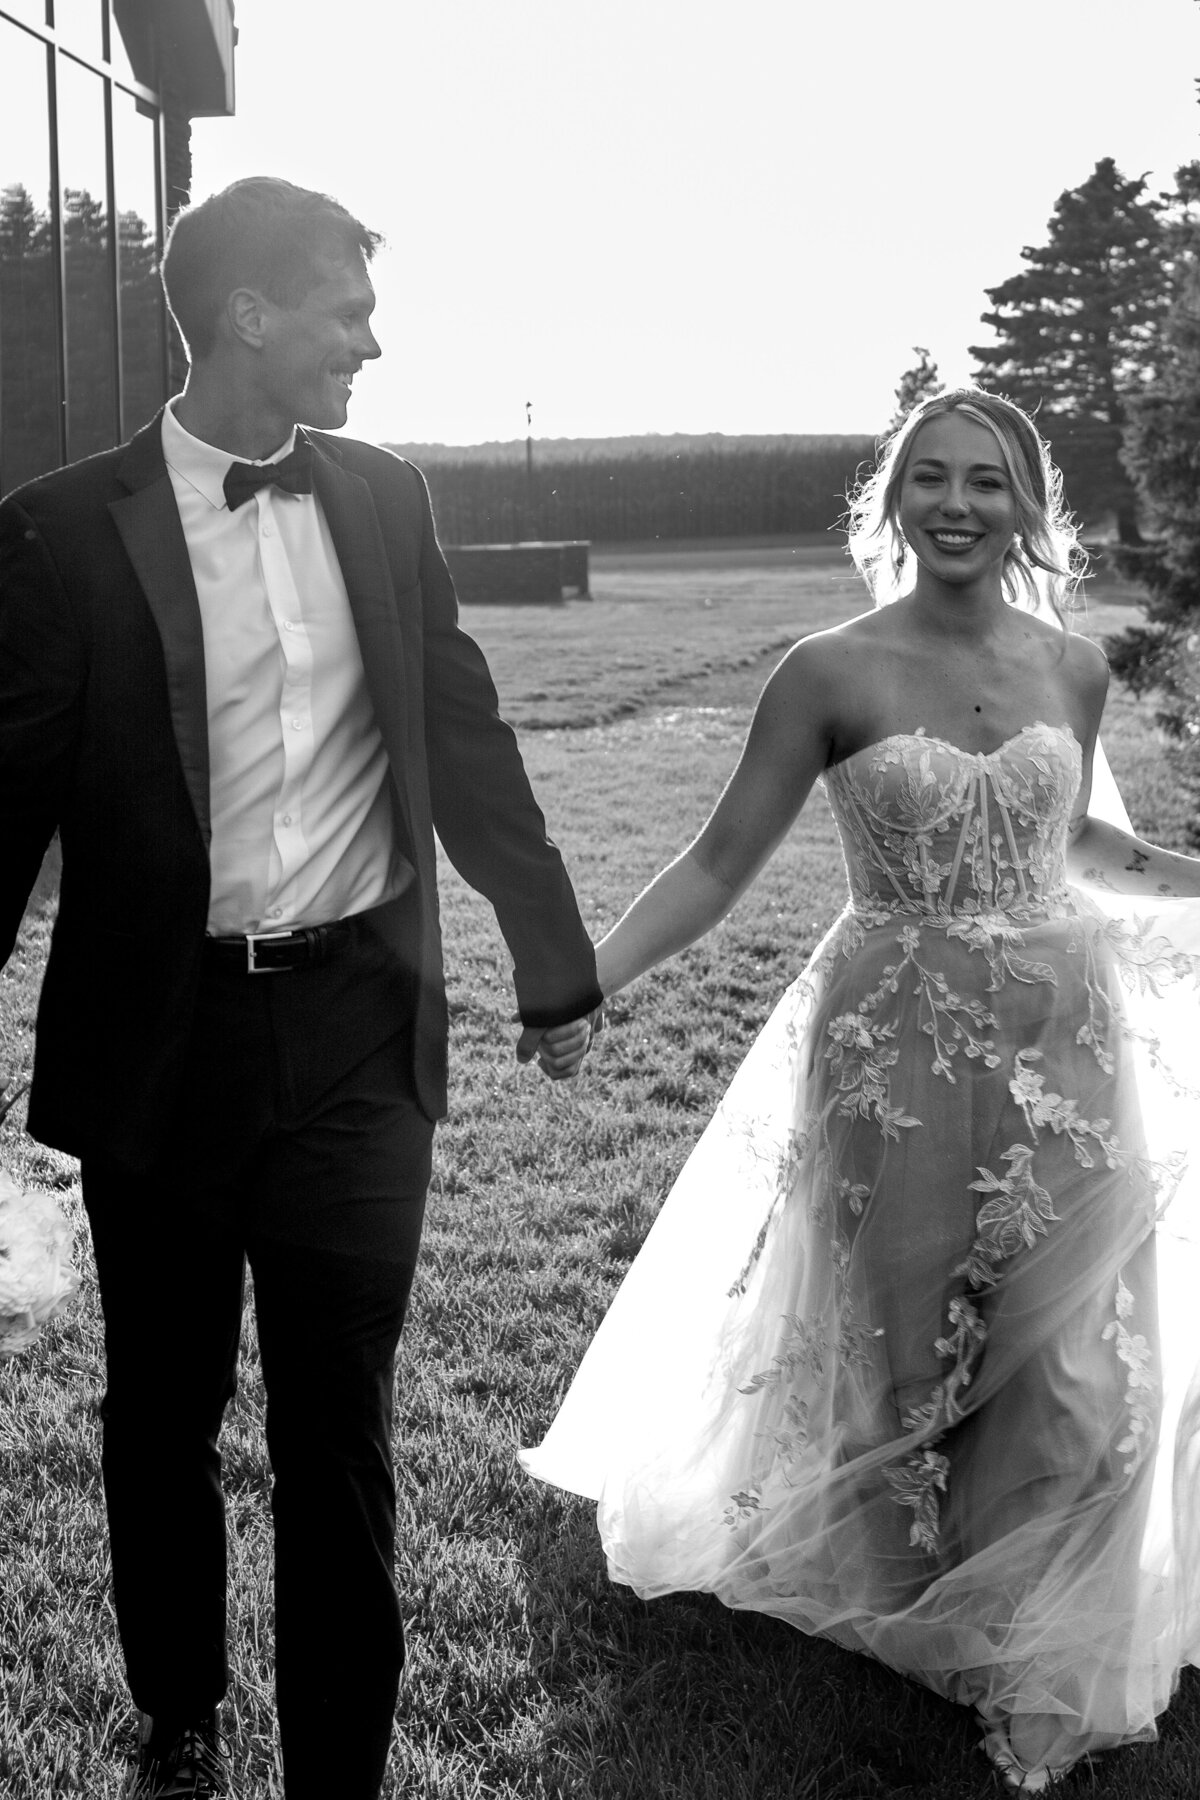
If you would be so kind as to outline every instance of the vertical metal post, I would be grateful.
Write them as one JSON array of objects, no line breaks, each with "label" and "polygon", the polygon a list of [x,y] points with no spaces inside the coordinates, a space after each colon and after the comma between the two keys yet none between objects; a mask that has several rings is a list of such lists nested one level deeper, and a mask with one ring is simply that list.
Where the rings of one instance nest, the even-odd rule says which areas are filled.
[{"label": "vertical metal post", "polygon": [[[108,226],[108,263],[110,290],[113,301],[113,365],[115,412],[115,444],[121,443],[127,435],[125,424],[124,361],[122,353],[122,309],[119,224],[117,208],[114,92],[111,77],[106,77],[103,81],[105,133],[106,207]],[[109,46],[105,25],[105,50]]]},{"label": "vertical metal post", "polygon": [[67,313],[65,235],[59,149],[58,54],[56,47],[47,42],[48,92],[50,129],[51,227],[55,273],[55,294],[58,326],[57,339],[59,392],[58,398],[59,466],[67,462],[70,439],[67,376]]},{"label": "vertical metal post", "polygon": [[532,540],[535,536],[533,492],[533,444],[531,428],[532,412],[532,402],[527,400],[525,404],[527,429],[526,448],[525,535],[526,540]]}]

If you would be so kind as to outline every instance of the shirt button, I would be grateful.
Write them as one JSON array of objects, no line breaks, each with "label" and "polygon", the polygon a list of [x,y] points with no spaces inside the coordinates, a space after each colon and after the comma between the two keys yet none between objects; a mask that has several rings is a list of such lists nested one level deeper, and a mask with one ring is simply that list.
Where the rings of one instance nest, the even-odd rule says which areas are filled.
[{"label": "shirt button", "polygon": [[268,916],[272,918],[277,919],[281,917],[282,909],[281,907],[274,907],[269,910]]},{"label": "shirt button", "polygon": [[293,719],[292,724],[293,730],[299,730],[303,729],[303,721],[300,719]]},{"label": "shirt button", "polygon": [[284,626],[284,630],[291,632],[298,628],[295,621],[285,621]]},{"label": "shirt button", "polygon": [[273,526],[268,522],[264,522],[261,527],[261,532],[264,537],[270,537],[273,533]]},{"label": "shirt button", "polygon": [[283,826],[290,826],[292,823],[292,816],[289,814],[284,814],[282,820]]}]

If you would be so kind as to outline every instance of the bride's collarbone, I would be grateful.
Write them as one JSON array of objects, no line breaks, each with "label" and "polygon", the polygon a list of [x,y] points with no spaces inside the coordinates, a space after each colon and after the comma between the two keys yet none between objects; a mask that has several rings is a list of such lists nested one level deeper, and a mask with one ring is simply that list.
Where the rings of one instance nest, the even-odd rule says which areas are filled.
[{"label": "bride's collarbone", "polygon": [[906,633],[880,637],[868,655],[866,645],[848,681],[834,695],[834,712],[840,715],[833,735],[832,763],[885,739],[922,735],[954,746],[970,754],[990,754],[1037,723],[1064,726],[1078,736],[1068,687],[1057,664],[1050,669],[1041,654],[1010,657],[943,643],[940,657],[922,651]]}]

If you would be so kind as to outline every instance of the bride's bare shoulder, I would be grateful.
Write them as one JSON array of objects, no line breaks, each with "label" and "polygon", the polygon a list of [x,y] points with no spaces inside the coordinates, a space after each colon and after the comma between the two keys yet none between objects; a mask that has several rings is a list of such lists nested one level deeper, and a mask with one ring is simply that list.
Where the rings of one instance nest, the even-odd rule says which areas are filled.
[{"label": "bride's bare shoulder", "polygon": [[828,746],[845,735],[848,720],[857,720],[865,705],[869,709],[889,662],[887,646],[892,634],[881,629],[880,615],[872,610],[807,635],[795,644],[775,670],[760,700],[759,714],[764,721],[773,720],[790,730],[796,720],[804,720],[806,728],[823,734]]},{"label": "bride's bare shoulder", "polygon": [[800,639],[787,654],[776,672],[790,683],[839,683],[856,671],[861,675],[864,652],[882,653],[895,636],[892,624],[881,611],[869,610],[836,624],[813,632]]},{"label": "bride's bare shoulder", "polygon": [[1058,623],[1042,618],[1022,619],[1022,627],[1030,634],[1047,666],[1060,668],[1068,685],[1085,697],[1102,702],[1107,688],[1109,669],[1105,653],[1098,643],[1076,630],[1064,630]]}]

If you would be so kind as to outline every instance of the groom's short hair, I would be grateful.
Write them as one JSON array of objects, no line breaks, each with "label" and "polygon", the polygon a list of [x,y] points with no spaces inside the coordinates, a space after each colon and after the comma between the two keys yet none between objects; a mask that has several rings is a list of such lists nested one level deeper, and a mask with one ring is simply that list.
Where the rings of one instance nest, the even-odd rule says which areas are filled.
[{"label": "groom's short hair", "polygon": [[328,263],[343,264],[360,255],[369,263],[382,239],[329,196],[274,177],[246,177],[179,213],[171,226],[162,265],[162,278],[170,309],[192,360],[208,355],[216,345],[219,317],[231,293],[240,287],[256,290],[277,305],[294,308],[323,279]]}]

